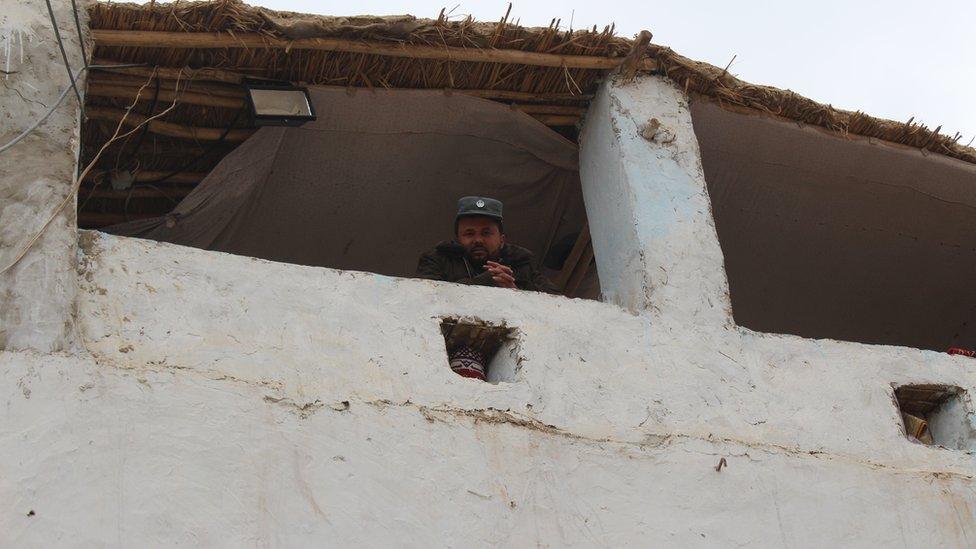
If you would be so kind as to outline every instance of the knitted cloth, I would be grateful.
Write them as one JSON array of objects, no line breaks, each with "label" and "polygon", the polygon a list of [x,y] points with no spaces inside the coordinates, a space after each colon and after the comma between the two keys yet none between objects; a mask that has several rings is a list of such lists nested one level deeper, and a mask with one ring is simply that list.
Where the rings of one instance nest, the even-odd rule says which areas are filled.
[{"label": "knitted cloth", "polygon": [[473,348],[466,346],[460,346],[453,351],[449,358],[449,363],[452,370],[456,373],[464,377],[476,378],[484,381],[486,378],[485,356],[481,352]]}]

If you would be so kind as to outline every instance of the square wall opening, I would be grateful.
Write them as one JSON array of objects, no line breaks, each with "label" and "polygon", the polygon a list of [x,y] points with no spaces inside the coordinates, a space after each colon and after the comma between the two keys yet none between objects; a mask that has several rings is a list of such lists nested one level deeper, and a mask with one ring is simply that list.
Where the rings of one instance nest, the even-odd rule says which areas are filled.
[{"label": "square wall opening", "polygon": [[478,320],[446,318],[441,321],[441,331],[445,339],[449,367],[458,375],[486,381],[493,384],[515,381],[522,362],[518,348],[518,329],[504,325],[498,325]]},{"label": "square wall opening", "polygon": [[895,388],[895,398],[900,411],[906,436],[911,440],[930,445],[939,446],[951,449],[969,451],[976,449],[976,427],[966,391],[956,386],[930,384],[901,385]]}]

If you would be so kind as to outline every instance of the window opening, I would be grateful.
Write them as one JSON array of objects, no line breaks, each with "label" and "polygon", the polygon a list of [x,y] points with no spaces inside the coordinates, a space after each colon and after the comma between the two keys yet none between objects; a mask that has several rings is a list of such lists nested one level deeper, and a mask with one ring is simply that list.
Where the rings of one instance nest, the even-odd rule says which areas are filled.
[{"label": "window opening", "polygon": [[[560,133],[501,102],[431,91],[388,89],[359,93],[318,86],[293,90],[319,117],[300,127],[255,129],[240,83],[207,82],[206,89],[233,99],[234,109],[181,101],[159,121],[183,130],[158,135],[155,124],[141,131],[141,137],[102,154],[83,184],[78,202],[79,227],[282,262],[416,278],[420,255],[454,239],[455,201],[464,196],[488,196],[507,204],[504,227],[508,243],[530,250],[542,275],[557,284],[557,291],[570,297],[599,299],[600,290],[579,179],[575,122]],[[146,119],[170,108],[175,82],[152,80],[142,73],[125,75],[96,70],[86,102],[87,112],[122,115],[132,99],[104,95],[104,88],[121,79],[138,87],[149,82],[153,91],[132,113]],[[118,119],[89,117],[83,128],[83,164],[92,160],[115,129]],[[492,120],[492,124],[473,124],[471,120]]]},{"label": "window opening", "polygon": [[445,340],[449,367],[458,375],[492,383],[507,382],[514,382],[521,363],[517,345],[517,329],[503,325],[497,325],[477,320],[465,320],[453,318],[445,318],[441,323],[441,330]]},{"label": "window opening", "polygon": [[902,416],[906,436],[911,440],[925,444],[960,450],[976,450],[976,427],[973,423],[973,414],[968,405],[965,391],[957,386],[931,384],[902,385],[895,389],[895,398]]},{"label": "window opening", "polygon": [[[724,257],[735,323],[759,331],[944,351],[951,346],[973,349],[976,336],[976,287],[969,282],[976,262],[972,237],[976,195],[966,190],[972,186],[973,166],[880,143],[859,141],[766,117],[728,111],[708,101],[693,101],[690,106],[718,236]],[[925,292],[917,291],[919,280],[925,280]]]}]

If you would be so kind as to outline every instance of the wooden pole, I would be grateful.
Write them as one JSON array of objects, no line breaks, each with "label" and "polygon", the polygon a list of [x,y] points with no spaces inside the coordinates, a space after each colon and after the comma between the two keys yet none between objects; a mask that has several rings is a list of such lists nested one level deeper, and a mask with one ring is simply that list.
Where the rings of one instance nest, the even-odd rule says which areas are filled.
[{"label": "wooden pole", "polygon": [[[194,93],[202,93],[224,97],[237,98],[244,98],[244,89],[238,85],[230,85],[223,83],[188,80],[185,76],[179,79],[173,78],[159,74],[161,89],[175,90],[177,81],[179,81],[179,91],[190,91]],[[112,73],[98,73],[91,76],[88,81],[106,85],[114,85],[142,87],[148,77],[144,77]],[[152,93],[151,85],[145,93]]]},{"label": "wooden pole", "polygon": [[[168,184],[188,184],[195,185],[204,179],[207,174],[198,172],[181,172],[165,179]],[[134,176],[134,182],[144,182],[153,181],[169,174],[171,172],[139,170]],[[105,170],[98,172],[93,170],[85,176],[84,182],[89,183],[95,183],[105,174]]]},{"label": "wooden pole", "polygon": [[646,30],[642,30],[637,37],[632,46],[631,50],[620,67],[620,72],[624,80],[628,82],[633,80],[637,73],[642,67],[642,56],[645,54],[653,34]]},{"label": "wooden pole", "polygon": [[[539,105],[532,106],[514,106],[518,110],[522,110],[547,126],[572,126],[579,122],[580,114],[557,114],[563,112],[583,112],[579,107],[570,107]],[[160,101],[171,102],[175,97],[179,103],[230,108],[241,108],[244,104],[243,100],[186,92],[177,94],[170,90],[162,90],[158,93]],[[218,138],[222,130],[214,128],[192,128],[162,121],[151,121],[150,131],[162,135],[204,140],[213,140]],[[93,96],[131,99],[136,96],[138,89],[133,87],[104,85],[96,82],[89,83],[88,93]],[[97,120],[116,120],[121,119],[122,110],[110,115],[107,111],[116,111],[106,107],[90,107],[87,112],[89,118]],[[230,142],[243,141],[248,136],[242,132],[253,132],[249,130],[233,130],[225,140]],[[149,101],[152,95],[143,90],[139,100]],[[134,125],[140,123],[141,119],[130,124]],[[130,120],[135,116],[130,114]]]},{"label": "wooden pole", "polygon": [[[225,95],[221,96],[188,91],[175,92],[171,89],[173,82],[168,82],[160,88],[158,97],[159,101],[170,103],[176,98],[178,103],[239,109],[245,105],[244,100],[231,97]],[[581,115],[585,112],[585,108],[577,106],[538,104],[513,104],[512,108],[534,115],[563,115],[563,117],[553,117],[553,125],[571,125],[576,123]],[[89,82],[87,94],[92,96],[128,99],[134,98],[143,83],[135,81],[104,82],[94,79]],[[143,91],[140,96],[140,101],[149,101],[156,93]]]},{"label": "wooden pole", "polygon": [[80,200],[85,199],[89,196],[93,198],[121,199],[136,198],[164,198],[181,199],[189,194],[193,189],[189,187],[162,187],[158,188],[150,187],[138,187],[131,189],[124,189],[118,190],[110,188],[94,187],[82,187],[79,191]]},{"label": "wooden pole", "polygon": [[512,107],[517,110],[532,114],[549,114],[572,115],[578,117],[582,115],[586,111],[585,107],[542,104],[513,104]]},{"label": "wooden pole", "polygon": [[[143,31],[92,29],[92,37],[97,47],[117,47],[171,48],[192,49],[215,49],[230,48],[334,51],[372,55],[447,61],[518,64],[535,66],[609,70],[619,67],[623,59],[597,56],[565,55],[504,49],[493,49],[469,48],[355,40],[335,38],[309,38],[290,40],[251,33],[232,34],[226,33]],[[655,70],[657,65],[651,60],[644,60],[640,65],[643,70]]]},{"label": "wooden pole", "polygon": [[[175,99],[177,103],[237,109],[244,107],[244,100],[186,91],[178,92],[161,87],[158,94],[158,101],[162,103],[172,103]],[[136,87],[124,86],[94,81],[89,81],[86,95],[101,97],[107,97],[127,99],[132,99],[139,95],[140,101],[151,101],[156,94],[143,89],[141,94],[138,94],[140,88]]]},{"label": "wooden pole", "polygon": [[591,240],[587,245],[573,271],[571,276],[567,282],[563,292],[567,297],[575,297],[577,290],[583,279],[589,270],[590,264],[594,257],[594,252]]},{"label": "wooden pole", "polygon": [[125,213],[120,213],[88,212],[82,211],[78,213],[78,222],[79,226],[88,228],[95,227],[97,228],[116,224],[124,222],[161,216],[165,214],[149,213],[129,213],[127,217]]},{"label": "wooden pole", "polygon": [[[239,97],[243,93],[241,89],[223,86],[210,87],[200,83],[207,81],[238,84],[245,75],[221,69],[208,68],[200,69],[156,67],[158,77],[166,81],[179,79],[192,82],[188,86],[192,91]],[[588,101],[593,98],[593,94],[555,93],[539,93],[503,90],[481,89],[456,89],[444,88],[444,93],[466,95],[492,99],[535,102],[558,101]],[[127,83],[140,87],[152,73],[152,68],[146,67],[115,69],[98,69],[91,81]],[[328,85],[319,85],[303,82],[296,82],[294,84],[367,93],[372,89],[363,87],[348,87]],[[122,61],[97,59],[98,64],[118,64]],[[388,88],[392,89],[419,89],[417,88]],[[226,74],[231,74],[237,76],[222,76]]]},{"label": "wooden pole", "polygon": [[520,101],[587,101],[593,98],[593,94],[549,93],[540,93],[522,92],[502,90],[454,89],[445,90],[446,93],[456,93],[490,99],[496,99]]},{"label": "wooden pole", "polygon": [[548,126],[572,126],[579,122],[580,116],[566,115],[543,114],[539,113],[526,113],[539,121]]},{"label": "wooden pole", "polygon": [[[236,85],[241,83],[245,75],[241,73],[217,68],[204,68],[192,69],[188,67],[177,68],[163,67],[155,67],[157,76],[164,79],[173,79],[222,82]],[[116,68],[96,68],[94,71],[137,76],[143,81],[153,75],[153,67],[132,67]],[[92,64],[103,65],[125,64],[119,61],[101,58],[97,58]]]},{"label": "wooden pole", "polygon": [[[210,128],[186,126],[159,120],[151,120],[149,124],[149,131],[161,135],[194,140],[209,141],[218,141],[225,130],[220,128]],[[123,110],[97,106],[90,106],[85,111],[87,118],[94,120],[102,120],[117,122],[124,119],[124,123],[128,126],[137,126],[145,121],[146,117],[137,113],[131,112],[126,116]],[[253,129],[231,129],[223,140],[227,142],[242,142],[252,135],[256,131]]]},{"label": "wooden pole", "polygon": [[590,243],[590,236],[587,220],[584,225],[569,255],[565,261],[561,270],[555,282],[557,287],[565,289],[570,278],[585,249]]}]

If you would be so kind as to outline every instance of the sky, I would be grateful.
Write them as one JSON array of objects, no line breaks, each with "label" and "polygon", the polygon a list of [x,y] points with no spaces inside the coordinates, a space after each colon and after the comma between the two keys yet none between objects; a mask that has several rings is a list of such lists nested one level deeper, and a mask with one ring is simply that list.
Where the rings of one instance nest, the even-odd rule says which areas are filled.
[{"label": "sky", "polygon": [[[932,128],[941,125],[944,134],[963,133],[962,143],[967,144],[976,134],[976,0],[878,1],[873,0],[757,1],[659,1],[597,0],[513,2],[512,19],[521,19],[522,26],[545,26],[556,17],[567,27],[582,28],[615,23],[619,36],[632,37],[643,28],[653,32],[655,43],[669,46],[681,55],[723,67],[734,59],[729,72],[748,82],[789,89],[815,100],[848,110],[860,110],[874,116],[906,122],[911,116]],[[470,14],[479,21],[499,20],[509,6],[507,1],[411,0],[359,0],[355,2],[322,0],[244,0],[273,9],[331,15],[391,15],[406,14],[433,19],[443,7],[459,16]]]}]

